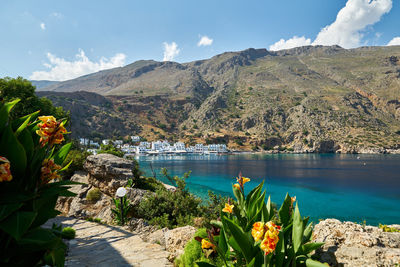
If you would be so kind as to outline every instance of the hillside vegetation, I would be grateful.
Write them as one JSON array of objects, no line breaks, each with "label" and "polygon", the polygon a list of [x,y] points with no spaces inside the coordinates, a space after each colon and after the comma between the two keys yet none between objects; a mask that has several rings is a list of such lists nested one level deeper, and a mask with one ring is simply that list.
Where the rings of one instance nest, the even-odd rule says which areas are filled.
[{"label": "hillside vegetation", "polygon": [[366,148],[400,148],[400,47],[365,47],[347,50],[337,46],[308,46],[274,52],[263,49],[249,49],[239,52],[229,52],[218,55],[210,59],[180,64],[173,62],[138,61],[124,67],[99,72],[68,81],[55,83],[41,89],[40,96],[44,95],[71,112],[74,134],[78,136],[88,136],[95,133],[104,137],[133,134],[139,134],[150,139],[165,137],[172,139],[183,139],[189,142],[226,142],[231,148],[268,149],[279,146],[294,150],[328,152],[334,151],[351,152]]}]

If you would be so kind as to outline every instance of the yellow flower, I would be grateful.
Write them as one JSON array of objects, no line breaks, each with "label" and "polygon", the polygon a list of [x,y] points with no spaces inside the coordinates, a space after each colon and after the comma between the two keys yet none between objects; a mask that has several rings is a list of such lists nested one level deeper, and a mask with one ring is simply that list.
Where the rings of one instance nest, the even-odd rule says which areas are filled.
[{"label": "yellow flower", "polygon": [[60,178],[60,175],[58,174],[58,170],[62,169],[60,165],[55,164],[53,159],[45,159],[42,164],[41,173],[41,180],[43,184],[45,184],[54,179]]},{"label": "yellow flower", "polygon": [[264,223],[262,222],[257,222],[253,224],[253,227],[251,233],[253,237],[256,242],[263,238],[264,234]]},{"label": "yellow flower", "polygon": [[4,157],[0,157],[0,182],[7,181],[11,181],[13,177],[12,176],[10,169],[10,163],[8,159]]},{"label": "yellow flower", "polygon": [[38,124],[39,130],[35,131],[41,138],[40,137],[40,142],[42,146],[46,145],[48,143],[51,147],[55,144],[60,144],[63,140],[64,142],[64,134],[67,133],[63,123],[61,122],[56,121],[55,117],[51,116],[42,116],[38,118],[41,122]]},{"label": "yellow flower", "polygon": [[296,196],[292,197],[291,198],[291,204],[293,207],[293,204],[296,200]]},{"label": "yellow flower", "polygon": [[227,203],[225,203],[225,207],[221,210],[224,212],[230,213],[234,213],[233,212],[234,205],[231,205]]},{"label": "yellow flower", "polygon": [[242,189],[244,185],[244,184],[250,181],[250,179],[245,177],[242,177],[241,173],[239,173],[239,177],[236,178],[238,183],[239,184]]},{"label": "yellow flower", "polygon": [[266,255],[273,252],[274,251],[279,240],[279,231],[281,227],[276,225],[272,222],[270,221],[265,224],[265,233],[264,238],[260,245],[260,248],[264,251]]},{"label": "yellow flower", "polygon": [[236,183],[237,184],[232,185],[239,190],[240,190],[240,184]]},{"label": "yellow flower", "polygon": [[211,248],[214,249],[215,247],[215,245],[208,241],[209,240],[203,239],[201,241],[201,245],[202,249],[207,249]]}]

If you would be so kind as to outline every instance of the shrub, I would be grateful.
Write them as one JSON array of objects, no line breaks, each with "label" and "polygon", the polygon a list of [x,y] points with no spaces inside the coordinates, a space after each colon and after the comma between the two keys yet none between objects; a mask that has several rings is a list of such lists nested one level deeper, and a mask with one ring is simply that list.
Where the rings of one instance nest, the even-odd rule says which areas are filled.
[{"label": "shrub", "polygon": [[183,177],[176,176],[172,177],[168,174],[167,170],[163,169],[162,174],[173,184],[177,187],[175,191],[170,191],[162,187],[158,188],[155,193],[150,195],[141,202],[135,211],[139,217],[146,219],[149,223],[163,227],[173,228],[179,225],[191,224],[193,219],[201,214],[201,207],[200,209],[201,200],[186,190],[186,179],[189,177],[190,173],[185,173]]},{"label": "shrub", "polygon": [[96,202],[101,199],[101,194],[102,194],[99,188],[93,188],[89,190],[86,196],[86,200],[87,200],[91,202]]},{"label": "shrub", "polygon": [[70,240],[70,239],[74,239],[76,235],[76,230],[71,227],[65,227],[64,229],[63,227],[61,234],[62,232],[62,238]]},{"label": "shrub", "polygon": [[9,114],[13,107],[17,104],[19,100],[0,104],[0,234],[0,266],[33,266],[42,265],[63,266],[66,248],[56,229],[46,229],[41,227],[45,222],[61,213],[54,209],[58,196],[75,196],[68,189],[67,185],[75,184],[69,181],[55,181],[61,178],[59,173],[65,169],[61,167],[71,147],[71,143],[61,146],[66,131],[64,127],[66,120],[57,120],[52,116],[43,116],[36,119],[39,111],[25,116],[11,120]]},{"label": "shrub", "polygon": [[98,154],[111,154],[119,157],[123,157],[124,155],[124,154],[121,150],[117,148],[113,145],[111,144],[105,145],[101,144],[100,149],[98,152]]},{"label": "shrub", "polygon": [[76,171],[80,171],[84,170],[83,165],[86,159],[91,153],[77,149],[75,149],[70,151],[63,165],[70,164],[67,170],[63,172],[63,176],[62,174],[63,179],[68,179],[73,176]]}]

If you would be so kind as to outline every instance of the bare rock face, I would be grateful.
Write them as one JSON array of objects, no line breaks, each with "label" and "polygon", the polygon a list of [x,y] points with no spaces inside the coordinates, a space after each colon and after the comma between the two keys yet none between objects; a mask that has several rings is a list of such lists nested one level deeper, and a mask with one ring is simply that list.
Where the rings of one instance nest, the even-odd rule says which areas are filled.
[{"label": "bare rock face", "polygon": [[94,187],[88,183],[88,177],[87,173],[82,172],[78,172],[71,177],[71,181],[79,182],[83,184],[75,185],[71,185],[70,191],[78,194],[74,197],[59,197],[58,201],[56,206],[57,210],[61,211],[63,215],[71,217],[82,218],[98,218],[108,223],[112,221],[111,213],[111,197],[103,193],[102,192],[99,200],[95,201],[90,201],[86,199],[88,191]]},{"label": "bare rock face", "polygon": [[341,222],[335,219],[327,219],[317,224],[314,228],[313,237],[313,241],[318,242],[324,242],[325,244],[322,248],[316,251],[316,255],[319,257],[321,262],[325,262],[332,266],[365,266],[378,267],[395,266],[400,263],[400,233],[392,233],[384,232],[377,227],[369,226],[364,226],[350,222]]},{"label": "bare rock face", "polygon": [[184,247],[189,240],[193,237],[197,229],[192,226],[183,226],[185,227],[181,227],[170,230],[165,232],[164,236],[165,238],[165,242],[166,250],[171,253],[169,258],[175,258],[181,255],[184,251]]},{"label": "bare rock face", "polygon": [[101,191],[110,196],[114,196],[115,193],[118,187],[125,186],[128,179],[132,177],[131,169],[134,167],[133,162],[110,154],[100,154],[96,155],[92,155],[88,157],[84,165],[85,170],[87,170],[88,174],[88,182],[92,185],[99,188]]}]

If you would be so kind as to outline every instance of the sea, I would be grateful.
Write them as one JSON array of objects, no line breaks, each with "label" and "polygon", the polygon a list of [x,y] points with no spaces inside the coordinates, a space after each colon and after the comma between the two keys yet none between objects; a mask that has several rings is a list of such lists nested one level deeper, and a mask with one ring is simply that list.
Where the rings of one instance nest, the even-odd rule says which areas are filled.
[{"label": "sea", "polygon": [[357,155],[339,154],[249,154],[242,153],[230,155],[172,155],[140,156],[136,158],[146,175],[151,176],[155,174],[157,179],[169,183],[161,173],[161,168],[166,168],[171,175],[183,176],[185,172],[192,172],[187,180],[187,186],[190,191],[202,199],[208,199],[208,191],[227,196],[233,196],[232,187],[239,173],[252,180],[244,186],[247,193],[261,182],[265,180],[265,189],[273,202],[280,206],[288,192],[290,196],[296,196],[302,216],[310,216],[310,220],[316,223],[321,219],[334,218],[344,221],[350,221],[369,225],[388,224],[400,224],[400,155],[389,155],[385,154],[373,155],[361,154]]}]

